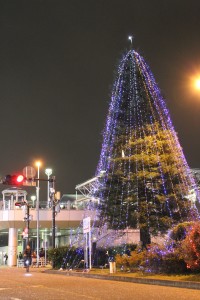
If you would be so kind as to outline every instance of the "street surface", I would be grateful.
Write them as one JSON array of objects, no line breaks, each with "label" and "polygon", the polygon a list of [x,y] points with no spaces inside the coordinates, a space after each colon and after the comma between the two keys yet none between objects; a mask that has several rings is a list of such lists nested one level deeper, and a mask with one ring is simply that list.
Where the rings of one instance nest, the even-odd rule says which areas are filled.
[{"label": "street surface", "polygon": [[27,275],[24,268],[12,268],[0,267],[0,300],[30,300],[34,299],[41,300],[73,300],[77,299],[90,300],[98,299],[109,300],[121,299],[126,300],[187,300],[200,300],[200,290],[185,289],[179,288],[158,286],[154,285],[139,284],[96,279],[92,279],[61,275],[44,273],[41,268],[31,268],[30,273]]}]

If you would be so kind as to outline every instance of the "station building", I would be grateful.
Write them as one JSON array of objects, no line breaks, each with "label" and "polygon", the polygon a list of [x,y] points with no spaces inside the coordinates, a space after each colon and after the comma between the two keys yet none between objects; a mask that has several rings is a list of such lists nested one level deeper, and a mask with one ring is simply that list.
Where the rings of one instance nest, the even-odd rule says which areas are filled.
[{"label": "station building", "polygon": [[[27,234],[26,229],[27,231],[27,209],[26,205],[20,206],[16,206],[17,203],[27,201],[27,191],[19,188],[9,188],[2,191],[3,198],[0,201],[0,265],[4,264],[4,255],[8,254],[8,266],[15,266],[17,263],[17,257],[19,252],[23,252],[26,242]],[[55,246],[57,247],[72,243],[73,240],[76,235],[77,228],[79,228],[82,221],[86,216],[90,216],[92,221],[94,213],[93,211],[86,211],[85,208],[88,200],[81,195],[65,194],[67,195],[63,195],[59,203],[56,207],[56,212],[55,223],[56,227],[55,234]],[[39,249],[42,248],[47,249],[52,246],[52,211],[51,207],[46,207],[44,206],[39,208]],[[37,219],[38,217],[35,203],[28,201],[29,207],[29,242],[32,249],[37,249]]]}]

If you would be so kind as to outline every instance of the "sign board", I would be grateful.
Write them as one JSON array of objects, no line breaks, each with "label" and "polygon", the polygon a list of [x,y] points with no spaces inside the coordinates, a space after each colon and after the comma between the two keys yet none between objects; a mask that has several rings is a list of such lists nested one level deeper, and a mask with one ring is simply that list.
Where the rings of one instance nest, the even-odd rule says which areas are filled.
[{"label": "sign board", "polygon": [[83,233],[89,233],[90,231],[90,222],[91,218],[89,217],[85,218],[83,220]]},{"label": "sign board", "polygon": [[27,180],[23,182],[23,186],[36,186],[36,182],[34,181],[29,181]]},{"label": "sign board", "polygon": [[23,173],[24,177],[29,178],[34,178],[36,175],[36,170],[31,166],[27,166],[23,169]]},{"label": "sign board", "polygon": [[23,232],[22,233],[23,239],[26,238],[28,238],[28,228],[25,228]]}]

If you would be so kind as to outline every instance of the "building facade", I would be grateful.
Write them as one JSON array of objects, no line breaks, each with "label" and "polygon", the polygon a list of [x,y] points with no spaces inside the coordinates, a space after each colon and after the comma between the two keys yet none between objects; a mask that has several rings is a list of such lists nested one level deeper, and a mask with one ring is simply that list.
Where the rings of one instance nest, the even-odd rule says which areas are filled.
[{"label": "building facade", "polygon": [[[27,239],[27,205],[18,205],[26,200],[28,194],[25,190],[14,188],[2,190],[3,198],[0,202],[0,264],[4,264],[4,257],[6,253],[8,256],[8,260],[7,264],[14,267],[17,263],[17,257],[19,252],[23,252]],[[77,228],[81,228],[81,223],[84,217],[89,216],[93,219],[94,212],[84,210],[85,204],[88,201],[82,195],[63,195],[59,205],[56,206],[55,229],[55,246],[57,247],[72,243],[77,233]],[[28,235],[31,248],[35,250],[37,249],[37,219],[39,222],[39,248],[43,248],[47,250],[48,248],[52,247],[52,211],[51,207],[39,207],[39,220],[37,211],[33,203],[29,203],[29,230]]]}]

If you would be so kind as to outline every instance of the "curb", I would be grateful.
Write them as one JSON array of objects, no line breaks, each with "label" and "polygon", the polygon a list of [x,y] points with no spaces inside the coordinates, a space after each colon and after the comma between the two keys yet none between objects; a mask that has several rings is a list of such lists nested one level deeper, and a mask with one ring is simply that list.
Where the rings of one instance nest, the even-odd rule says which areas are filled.
[{"label": "curb", "polygon": [[67,271],[45,270],[44,273],[55,274],[69,276],[81,277],[97,279],[108,280],[118,281],[134,283],[145,284],[156,285],[174,287],[192,289],[196,289],[200,290],[200,282],[184,281],[160,280],[162,279],[139,278],[135,278],[123,276],[104,275],[96,274],[90,274],[82,272],[83,273],[68,271]]}]

